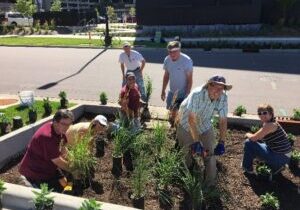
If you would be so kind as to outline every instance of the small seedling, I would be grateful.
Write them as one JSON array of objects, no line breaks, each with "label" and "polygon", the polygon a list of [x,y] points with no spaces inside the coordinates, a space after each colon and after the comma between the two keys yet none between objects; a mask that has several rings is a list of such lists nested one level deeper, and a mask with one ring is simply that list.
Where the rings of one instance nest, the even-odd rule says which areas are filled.
[{"label": "small seedling", "polygon": [[260,164],[262,165],[258,165],[256,168],[257,173],[260,175],[265,176],[269,176],[271,175],[271,171],[270,167],[265,164]]},{"label": "small seedling", "polygon": [[60,99],[60,102],[61,108],[67,108],[68,101],[66,92],[64,91],[60,91],[59,95]]},{"label": "small seedling", "polygon": [[50,115],[52,112],[52,108],[48,97],[45,99],[43,99],[43,106],[45,114],[46,115]]},{"label": "small seedling", "polygon": [[287,136],[288,139],[292,146],[293,146],[295,141],[296,141],[296,136],[290,133],[288,133]]},{"label": "small seedling", "polygon": [[4,186],[5,183],[3,183],[5,182],[0,179],[0,197],[2,194],[6,189]]},{"label": "small seedling", "polygon": [[250,129],[252,133],[255,133],[260,129],[259,126],[253,125],[253,127],[252,125]]},{"label": "small seedling", "polygon": [[108,100],[107,94],[105,92],[101,92],[100,95],[100,101],[102,105],[106,105]]},{"label": "small seedling", "polygon": [[280,206],[279,201],[277,197],[272,194],[274,193],[267,193],[265,194],[260,196],[260,199],[262,203],[262,207],[265,209],[272,209],[276,210],[279,209]]},{"label": "small seedling", "polygon": [[52,189],[49,190],[48,187],[49,186],[45,183],[40,185],[40,192],[38,191],[32,191],[35,195],[34,199],[33,197],[33,202],[35,206],[36,209],[39,210],[52,209],[54,204],[54,201],[53,196],[49,196],[52,191]]},{"label": "small seedling", "polygon": [[291,160],[300,161],[300,151],[295,150],[292,152],[291,159]]},{"label": "small seedling", "polygon": [[144,102],[148,103],[150,99],[150,97],[153,91],[153,84],[151,78],[147,75],[145,78],[145,87],[146,97],[146,101]]},{"label": "small seedling", "polygon": [[241,118],[242,114],[246,114],[247,112],[246,108],[242,105],[239,105],[234,111],[234,115],[239,116],[240,116]]},{"label": "small seedling", "polygon": [[298,109],[294,109],[293,112],[293,119],[299,121],[300,121],[300,108]]},{"label": "small seedling", "polygon": [[90,200],[85,200],[82,204],[79,210],[101,210],[101,206],[102,204],[97,202],[95,199],[88,199]]}]

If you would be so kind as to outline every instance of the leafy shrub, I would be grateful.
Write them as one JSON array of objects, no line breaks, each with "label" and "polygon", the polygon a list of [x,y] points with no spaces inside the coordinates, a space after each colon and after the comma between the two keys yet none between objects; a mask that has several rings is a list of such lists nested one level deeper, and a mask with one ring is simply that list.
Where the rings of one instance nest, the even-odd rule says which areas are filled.
[{"label": "leafy shrub", "polygon": [[67,95],[65,91],[60,91],[59,95],[60,99],[65,99],[63,100],[67,99]]},{"label": "leafy shrub", "polygon": [[130,147],[132,140],[132,135],[128,129],[124,127],[120,127],[120,128],[117,132],[116,130],[115,136],[113,140],[114,146],[113,151],[113,155],[114,157],[118,157],[122,156],[123,153]]},{"label": "leafy shrub", "polygon": [[6,189],[4,186],[5,183],[3,183],[5,182],[0,179],[0,197],[2,194]]},{"label": "leafy shrub", "polygon": [[56,26],[55,20],[53,19],[51,19],[49,27],[50,30],[55,30]]},{"label": "leafy shrub", "polygon": [[159,156],[164,149],[166,141],[167,141],[167,128],[165,124],[159,122],[154,125],[152,134],[151,138],[153,139],[154,146],[153,144],[154,151],[154,154],[158,156]]},{"label": "leafy shrub", "polygon": [[151,78],[147,75],[146,74],[145,81],[145,89],[147,101],[146,102],[148,103],[150,99],[150,97],[153,91],[153,86]]},{"label": "leafy shrub", "polygon": [[105,105],[106,103],[107,105],[108,98],[106,93],[105,92],[101,92],[100,95],[100,100],[101,104]]},{"label": "leafy shrub", "polygon": [[5,124],[6,124],[10,123],[9,119],[5,114],[1,114],[0,117],[0,123]]},{"label": "leafy shrub", "polygon": [[262,203],[262,207],[266,209],[277,209],[275,210],[279,209],[280,205],[279,206],[279,201],[277,197],[272,194],[274,193],[268,193],[268,192],[265,194],[260,196],[260,199]]},{"label": "leafy shrub", "polygon": [[292,152],[291,159],[296,161],[300,161],[300,151],[295,150]]},{"label": "leafy shrub", "polygon": [[146,190],[147,185],[145,184],[150,181],[149,177],[150,177],[149,163],[147,159],[147,158],[149,158],[142,155],[136,160],[134,170],[132,175],[131,182],[133,192],[132,196],[135,198],[140,198],[144,196],[145,196]]},{"label": "leafy shrub", "polygon": [[47,20],[46,20],[43,25],[43,28],[47,31],[49,31],[49,25]]},{"label": "leafy shrub", "polygon": [[239,105],[234,111],[234,115],[238,116],[242,116],[242,114],[246,114],[246,112],[247,112],[245,107],[243,105]]},{"label": "leafy shrub", "polygon": [[298,121],[299,119],[300,121],[300,109],[294,109],[293,112],[293,118],[292,116],[293,119]]},{"label": "leafy shrub", "polygon": [[293,146],[295,141],[296,141],[296,136],[291,133],[288,133],[287,136],[288,139],[292,146]]},{"label": "leafy shrub", "polygon": [[54,202],[53,197],[51,197],[49,196],[52,191],[52,189],[50,189],[49,191],[48,186],[45,182],[44,184],[41,184],[40,187],[41,188],[40,192],[32,190],[34,191],[32,191],[35,195],[35,197],[33,199],[34,204],[37,210],[49,209],[50,206],[51,208],[54,204]]},{"label": "leafy shrub", "polygon": [[52,113],[52,109],[50,101],[48,97],[45,99],[43,99],[43,106],[45,113],[45,115],[50,115]]},{"label": "leafy shrub", "polygon": [[97,202],[95,199],[91,199],[87,200],[84,200],[84,201],[79,209],[80,210],[101,210],[101,206],[102,204]]}]

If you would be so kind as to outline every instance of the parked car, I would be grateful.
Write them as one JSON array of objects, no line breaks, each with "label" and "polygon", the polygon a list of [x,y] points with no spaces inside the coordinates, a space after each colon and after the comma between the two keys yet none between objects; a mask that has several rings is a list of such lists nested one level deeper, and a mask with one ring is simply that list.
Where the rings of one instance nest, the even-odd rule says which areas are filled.
[{"label": "parked car", "polygon": [[2,24],[18,26],[32,26],[33,24],[33,18],[31,17],[26,17],[20,13],[16,12],[5,12],[0,15],[0,19]]}]

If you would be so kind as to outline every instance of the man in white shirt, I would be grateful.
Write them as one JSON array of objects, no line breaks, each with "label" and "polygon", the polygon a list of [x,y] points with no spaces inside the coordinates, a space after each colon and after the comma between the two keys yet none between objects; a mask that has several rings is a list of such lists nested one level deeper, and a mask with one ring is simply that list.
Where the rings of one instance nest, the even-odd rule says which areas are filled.
[{"label": "man in white shirt", "polygon": [[[146,97],[144,84],[143,75],[143,70],[145,66],[145,60],[142,55],[138,52],[134,50],[131,49],[131,46],[129,42],[124,42],[123,44],[123,48],[124,52],[121,53],[119,57],[119,61],[121,68],[123,79],[122,88],[126,83],[126,79],[125,75],[129,72],[133,72],[136,78],[136,82],[138,86],[139,90],[141,94],[141,99],[146,102]],[[126,67],[126,71],[125,73],[125,69]]]}]

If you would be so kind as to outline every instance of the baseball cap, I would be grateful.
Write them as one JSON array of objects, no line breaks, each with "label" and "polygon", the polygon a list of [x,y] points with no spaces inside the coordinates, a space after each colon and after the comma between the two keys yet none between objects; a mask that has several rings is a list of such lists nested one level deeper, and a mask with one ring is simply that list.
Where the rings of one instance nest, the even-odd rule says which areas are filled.
[{"label": "baseball cap", "polygon": [[223,76],[217,75],[216,75],[212,77],[207,81],[206,85],[213,83],[224,85],[224,89],[227,90],[228,90],[232,89],[232,85],[226,84],[226,80]]},{"label": "baseball cap", "polygon": [[135,77],[135,74],[132,72],[127,72],[126,75],[126,79],[129,77]]},{"label": "baseball cap", "polygon": [[132,45],[128,42],[124,42],[123,45],[123,47],[130,47]]},{"label": "baseball cap", "polygon": [[105,116],[101,115],[97,115],[94,119],[94,121],[98,121],[101,125],[107,126],[107,118]]}]

